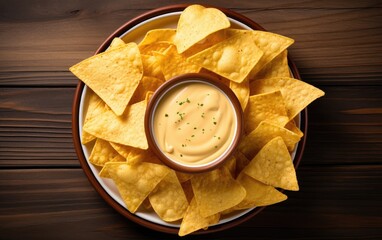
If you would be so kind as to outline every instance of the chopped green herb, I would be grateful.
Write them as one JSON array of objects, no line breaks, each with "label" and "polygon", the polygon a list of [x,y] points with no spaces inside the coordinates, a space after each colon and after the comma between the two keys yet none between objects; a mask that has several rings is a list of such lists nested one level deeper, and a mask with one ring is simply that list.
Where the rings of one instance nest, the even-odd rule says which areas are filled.
[{"label": "chopped green herb", "polygon": [[195,137],[195,135],[191,135],[191,137]]},{"label": "chopped green herb", "polygon": [[[185,103],[190,103],[191,102],[188,98],[184,101],[179,102],[179,105],[183,105]],[[175,102],[178,103],[178,101]]]}]

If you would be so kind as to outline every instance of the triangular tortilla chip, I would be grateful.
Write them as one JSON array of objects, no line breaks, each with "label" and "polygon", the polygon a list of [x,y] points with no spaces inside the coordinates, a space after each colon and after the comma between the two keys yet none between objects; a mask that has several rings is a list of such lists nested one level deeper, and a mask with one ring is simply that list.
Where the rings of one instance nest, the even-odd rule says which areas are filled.
[{"label": "triangular tortilla chip", "polygon": [[188,207],[179,229],[179,236],[184,236],[200,229],[203,229],[207,228],[212,224],[214,224],[218,222],[220,217],[220,214],[218,213],[207,217],[203,217],[200,212],[200,210],[194,197],[191,201],[190,205]]},{"label": "triangular tortilla chip", "polygon": [[316,99],[326,94],[321,90],[309,84],[297,79],[286,77],[276,77],[274,78],[262,79],[254,81],[250,84],[251,93],[256,94],[265,93],[279,90],[282,94],[288,113],[289,118],[292,119],[307,106]]},{"label": "triangular tortilla chip", "polygon": [[119,117],[114,114],[112,110],[107,110],[101,114],[95,117],[90,120],[83,126],[84,130],[97,137],[112,142],[120,144],[143,149],[147,149],[148,145],[145,133],[144,124],[144,119],[146,107],[146,101],[142,101],[128,107],[123,115]]},{"label": "triangular tortilla chip", "polygon": [[218,43],[213,46],[198,53],[188,58],[189,61],[216,73],[232,81],[240,83],[243,82],[253,68],[257,63],[263,54],[263,52],[257,47],[253,38],[253,34],[245,32],[242,34],[236,34],[229,38]]},{"label": "triangular tortilla chip", "polygon": [[149,198],[151,205],[155,211],[162,220],[170,222],[175,221],[181,219],[184,215],[188,206],[188,201],[181,185],[174,170],[170,170],[166,177],[158,184],[154,191],[150,193]]},{"label": "triangular tortilla chip", "polygon": [[212,215],[223,211],[232,207],[236,205],[244,199],[245,195],[245,190],[232,176],[228,169],[222,167],[211,171],[196,175],[191,179],[192,186],[196,201],[202,216],[207,217]]},{"label": "triangular tortilla chip", "polygon": [[241,173],[237,179],[242,186],[246,189],[246,197],[239,204],[234,207],[236,209],[244,209],[256,207],[265,206],[273,204],[278,203],[287,199],[287,196],[274,188],[274,187],[266,185],[250,177],[243,173]]},{"label": "triangular tortilla chip", "polygon": [[266,121],[283,127],[289,120],[283,98],[280,91],[276,91],[269,93],[261,94],[250,96],[247,108],[244,116],[245,126],[245,130],[248,134],[255,129],[262,121]]},{"label": "triangular tortilla chip", "polygon": [[131,165],[123,162],[119,164],[109,164],[105,165],[106,169],[111,177],[115,183],[124,202],[128,210],[133,213],[135,212],[145,199],[154,189],[161,180],[169,173],[170,169],[162,165],[155,164],[149,163],[143,163],[135,165]]},{"label": "triangular tortilla chip", "polygon": [[244,173],[253,178],[267,185],[278,187],[288,190],[296,191],[299,190],[295,169],[289,152],[284,142],[281,137],[276,137],[263,147],[260,151],[243,170]]},{"label": "triangular tortilla chip", "polygon": [[82,61],[74,66],[70,67],[70,71],[74,74],[97,94],[114,112],[118,116],[122,115],[141,79],[143,74],[143,70],[142,63],[138,47],[135,43],[130,43],[124,45],[121,47],[98,54]]}]

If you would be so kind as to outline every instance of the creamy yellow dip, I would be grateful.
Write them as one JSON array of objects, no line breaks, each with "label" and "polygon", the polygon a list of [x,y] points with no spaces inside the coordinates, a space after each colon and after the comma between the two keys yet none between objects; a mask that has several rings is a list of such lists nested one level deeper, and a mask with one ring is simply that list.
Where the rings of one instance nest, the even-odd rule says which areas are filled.
[{"label": "creamy yellow dip", "polygon": [[166,93],[159,101],[154,113],[153,130],[157,144],[165,155],[174,161],[186,165],[204,165],[220,157],[229,147],[232,143],[235,135],[237,121],[234,109],[227,96],[219,89],[212,85],[202,82],[193,81],[179,84]]}]

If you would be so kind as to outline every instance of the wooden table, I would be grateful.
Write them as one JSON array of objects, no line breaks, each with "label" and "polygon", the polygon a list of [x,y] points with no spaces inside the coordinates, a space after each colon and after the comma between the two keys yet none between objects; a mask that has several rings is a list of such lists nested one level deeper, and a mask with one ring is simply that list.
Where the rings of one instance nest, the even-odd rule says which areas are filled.
[{"label": "wooden table", "polygon": [[[169,0],[159,1],[138,0],[122,1],[51,1],[1,0],[0,6],[0,239],[174,239],[178,236],[155,232],[139,226],[123,217],[102,200],[89,183],[80,166],[73,146],[71,132],[71,108],[77,80],[68,70],[69,66],[91,55],[110,33],[130,19],[148,10],[175,3]],[[296,39],[290,52],[300,71],[303,80],[324,90],[327,95],[309,106],[309,129],[306,149],[298,173],[301,191],[288,193],[289,199],[282,203],[269,207],[246,223],[227,231],[201,236],[189,236],[184,239],[308,239],[373,239],[382,238],[382,29],[382,1],[335,1],[331,0],[313,1],[233,1],[213,0],[207,4],[229,8],[247,16],[269,30]]]}]

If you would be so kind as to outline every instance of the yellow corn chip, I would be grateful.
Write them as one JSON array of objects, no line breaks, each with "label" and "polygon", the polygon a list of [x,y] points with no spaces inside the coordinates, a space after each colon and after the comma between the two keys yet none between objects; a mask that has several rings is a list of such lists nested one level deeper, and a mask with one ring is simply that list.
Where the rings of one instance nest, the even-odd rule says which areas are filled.
[{"label": "yellow corn chip", "polygon": [[154,43],[161,42],[173,42],[176,32],[176,29],[172,29],[166,28],[168,29],[155,29],[148,31],[143,39],[139,44],[139,47],[142,47],[146,45],[150,45]]},{"label": "yellow corn chip", "polygon": [[160,63],[155,56],[147,55],[141,55],[143,67],[144,76],[153,77],[157,78],[158,79],[164,80],[164,77],[162,72]]},{"label": "yellow corn chip", "polygon": [[154,56],[156,52],[163,53],[168,47],[173,45],[173,43],[169,42],[162,41],[160,42],[156,42],[149,45],[140,46],[139,49],[141,54],[144,55],[149,55]]},{"label": "yellow corn chip", "polygon": [[187,60],[183,55],[178,54],[174,45],[172,45],[162,54],[156,54],[157,59],[160,63],[161,65],[162,71],[166,80],[168,80],[175,76],[187,73],[197,73],[200,71],[200,67],[189,62]]},{"label": "yellow corn chip", "polygon": [[181,185],[174,171],[170,170],[166,177],[158,184],[154,191],[150,193],[149,198],[151,205],[155,211],[162,220],[172,222],[181,219],[184,215],[189,204],[185,194]]},{"label": "yellow corn chip", "polygon": [[154,92],[164,81],[160,79],[157,78],[144,76],[140,82],[133,96],[130,101],[130,104],[132,104],[145,100],[147,92]]},{"label": "yellow corn chip", "polygon": [[178,22],[176,35],[174,41],[178,52],[181,53],[185,51],[195,44],[199,42],[209,35],[222,29],[230,27],[230,22],[223,12],[217,9],[213,8],[206,8],[200,5],[191,5],[184,10],[181,14]]},{"label": "yellow corn chip", "polygon": [[106,140],[112,142],[130,146],[143,149],[147,149],[148,145],[145,134],[144,125],[144,118],[146,107],[146,101],[142,101],[128,107],[123,115],[119,117],[114,114],[110,109],[101,114],[97,117],[93,118],[83,126],[84,130],[95,136]]},{"label": "yellow corn chip", "polygon": [[256,45],[252,34],[245,32],[242,34],[236,34],[229,38],[211,47],[188,58],[189,61],[195,64],[210,70],[235,82],[241,83],[247,77],[249,73],[257,63],[261,57],[263,53]]},{"label": "yellow corn chip", "polygon": [[95,165],[100,166],[104,166],[105,163],[110,161],[115,157],[119,155],[110,144],[106,141],[98,138],[96,141],[91,153],[89,157],[89,162],[90,162]]},{"label": "yellow corn chip", "polygon": [[105,165],[109,174],[115,183],[122,198],[128,210],[133,213],[135,212],[145,199],[154,189],[166,176],[169,172],[171,170],[163,165],[154,164],[150,163],[143,163],[135,165],[130,165],[127,163],[121,163],[119,164]]},{"label": "yellow corn chip", "polygon": [[289,130],[280,126],[263,121],[259,125],[258,127],[249,134],[241,141],[239,145],[239,149],[247,158],[251,159],[260,151],[262,147],[266,145],[269,141],[278,136],[282,137],[289,151],[293,151],[295,147],[296,143],[298,143],[301,137]]},{"label": "yellow corn chip", "polygon": [[[85,124],[92,118],[96,116],[100,113],[104,107],[105,103],[90,89],[88,89],[89,100],[88,101],[87,107],[88,108],[83,111],[86,112],[84,123]],[[81,136],[81,142],[82,144],[86,144],[95,139],[96,139],[96,137],[83,130]]]},{"label": "yellow corn chip", "polygon": [[236,155],[236,172],[235,176],[238,176],[241,172],[250,162],[250,161],[244,154],[239,151],[237,151],[235,155]]},{"label": "yellow corn chip", "polygon": [[240,83],[235,83],[237,82],[230,81],[230,87],[237,97],[241,105],[243,111],[245,110],[248,103],[250,92],[249,86],[249,82],[248,80],[244,80],[244,81]]},{"label": "yellow corn chip", "polygon": [[182,55],[186,56],[187,58],[190,57],[195,54],[213,46],[214,45],[226,39],[226,34],[225,30],[220,30],[216,32],[209,35],[201,41],[198,42],[191,47],[189,49],[182,53]]},{"label": "yellow corn chip", "polygon": [[110,173],[109,175],[108,169],[113,168],[112,165],[118,166],[122,163],[120,162],[125,162],[125,160],[121,155],[117,155],[113,160],[115,161],[110,161],[105,163],[105,165],[104,165],[99,173],[99,176],[105,178],[111,178]]},{"label": "yellow corn chip", "polygon": [[188,180],[186,181],[181,183],[181,184],[183,188],[183,190],[189,203],[191,202],[194,197],[193,191],[192,189],[192,185],[190,180]]},{"label": "yellow corn chip", "polygon": [[274,187],[279,187],[288,190],[296,191],[299,190],[296,174],[291,157],[282,137],[276,137],[266,144],[244,169],[243,172],[249,176],[267,185],[270,185]]},{"label": "yellow corn chip", "polygon": [[254,75],[258,73],[265,65],[273,60],[277,56],[295,42],[290,38],[277,34],[269,32],[263,31],[253,31],[255,42],[258,47],[264,52],[264,54],[256,66],[252,70],[250,74],[250,79],[252,79]]},{"label": "yellow corn chip", "polygon": [[256,94],[279,90],[282,93],[288,113],[289,118],[292,119],[301,111],[312,102],[316,99],[324,95],[325,93],[319,89],[309,84],[304,82],[297,79],[285,77],[279,77],[275,78],[263,79],[257,81],[253,81],[250,87],[252,93]]},{"label": "yellow corn chip", "polygon": [[[103,106],[99,106],[102,104],[103,105],[104,103],[101,98],[100,98],[90,89],[88,89],[89,100],[87,105],[86,116],[85,120],[84,121],[84,125],[91,118],[98,115],[102,110]],[[114,38],[110,45],[110,46],[107,50],[107,51],[121,47],[121,46],[125,45],[124,41],[122,39],[118,38]],[[82,131],[81,140],[82,144],[85,144],[95,139],[96,139],[96,137],[90,134],[85,131]]]},{"label": "yellow corn chip", "polygon": [[196,201],[194,197],[187,209],[184,217],[180,226],[179,232],[179,236],[184,236],[198,230],[207,228],[212,224],[214,224],[218,222],[220,217],[220,214],[216,214],[206,217],[205,217],[201,214]]},{"label": "yellow corn chip", "polygon": [[133,164],[138,164],[144,162],[146,162],[158,164],[162,164],[162,162],[158,159],[156,155],[151,152],[150,150],[146,150],[136,149],[135,151],[131,151],[129,154],[128,158],[126,160],[128,163]]},{"label": "yellow corn chip", "polygon": [[224,166],[231,174],[233,178],[236,178],[236,158],[234,157],[229,158],[231,159],[225,160],[227,161],[223,164],[223,168]]},{"label": "yellow corn chip", "polygon": [[290,71],[288,63],[287,52],[287,50],[285,50],[282,52],[271,61],[266,64],[251,80],[262,79],[262,78],[283,77],[290,77]]},{"label": "yellow corn chip", "polygon": [[[129,157],[130,152],[135,151],[136,151],[136,148],[129,146],[124,145],[112,142],[109,142],[112,147],[122,156],[126,159]],[[138,149],[142,151],[144,150]]]},{"label": "yellow corn chip", "polygon": [[247,194],[243,201],[234,207],[234,209],[244,209],[256,207],[265,206],[273,204],[278,203],[287,199],[287,196],[275,189],[274,187],[266,185],[250,177],[243,173],[241,173],[237,179],[241,185],[245,188]]},{"label": "yellow corn chip", "polygon": [[180,172],[176,172],[176,174],[178,178],[181,183],[185,182],[191,179],[193,175],[193,174],[186,173]]},{"label": "yellow corn chip", "polygon": [[208,172],[196,175],[191,179],[192,186],[196,201],[200,211],[200,213],[203,217],[207,217],[215,214],[230,208],[236,205],[244,199],[246,193],[243,187],[234,179],[229,171],[224,167]]},{"label": "yellow corn chip", "polygon": [[125,45],[125,42],[120,38],[117,37],[113,39],[108,49],[107,50],[107,51],[110,50],[116,49]]},{"label": "yellow corn chip", "polygon": [[280,126],[284,126],[289,120],[283,98],[280,91],[279,91],[269,93],[250,96],[248,105],[244,116],[245,124],[245,130],[248,134],[255,129],[262,121],[266,121]]},{"label": "yellow corn chip", "polygon": [[285,125],[285,128],[293,132],[299,136],[300,138],[304,136],[304,133],[297,127],[296,123],[293,119]]},{"label": "yellow corn chip", "polygon": [[117,115],[122,115],[125,110],[128,103],[139,83],[142,77],[143,71],[142,63],[138,47],[135,43],[129,43],[119,48],[101,53],[84,60],[74,66],[70,67],[70,71],[75,75],[94,91],[114,112]]}]

